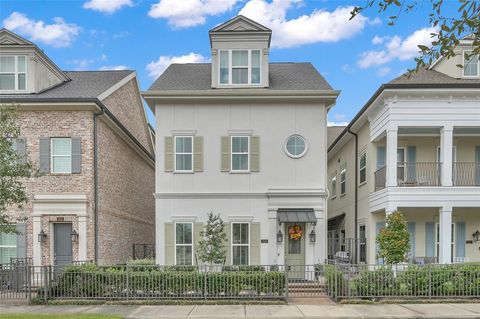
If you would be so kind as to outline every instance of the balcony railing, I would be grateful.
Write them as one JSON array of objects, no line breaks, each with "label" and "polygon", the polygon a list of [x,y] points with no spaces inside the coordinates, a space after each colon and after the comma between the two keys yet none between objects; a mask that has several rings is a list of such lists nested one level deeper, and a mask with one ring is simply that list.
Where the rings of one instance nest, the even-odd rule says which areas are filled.
[{"label": "balcony railing", "polygon": [[375,187],[375,191],[381,190],[381,189],[385,188],[386,182],[386,166],[384,166],[375,171],[374,173]]},{"label": "balcony railing", "polygon": [[470,162],[453,162],[453,186],[480,186],[480,163]]},{"label": "balcony railing", "polygon": [[437,162],[399,162],[397,169],[397,183],[399,187],[422,186],[441,186],[440,178],[441,180],[441,163]]}]

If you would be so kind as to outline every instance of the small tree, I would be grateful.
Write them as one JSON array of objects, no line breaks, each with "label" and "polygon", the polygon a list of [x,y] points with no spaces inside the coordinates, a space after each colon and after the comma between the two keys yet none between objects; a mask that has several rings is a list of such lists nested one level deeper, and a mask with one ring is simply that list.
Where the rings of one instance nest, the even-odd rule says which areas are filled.
[{"label": "small tree", "polygon": [[226,234],[224,231],[224,225],[223,221],[220,216],[220,214],[216,215],[215,216],[211,211],[208,215],[208,219],[203,231],[199,232],[202,238],[198,243],[198,247],[196,251],[198,257],[202,262],[211,264],[215,264],[224,263],[226,256],[226,251],[224,247],[224,242],[228,241]]},{"label": "small tree", "polygon": [[402,213],[397,211],[387,215],[385,228],[381,229],[376,241],[379,246],[379,253],[380,257],[384,258],[385,262],[389,264],[393,264],[403,262],[406,260],[406,255],[410,248],[409,237],[409,233],[407,227],[407,223]]},{"label": "small tree", "polygon": [[0,108],[0,232],[7,233],[15,233],[15,227],[11,224],[15,221],[8,216],[6,212],[8,208],[15,206],[20,207],[27,202],[27,195],[21,179],[33,176],[33,166],[15,150],[13,146],[16,138],[18,138],[20,131],[18,124],[18,106],[13,105],[1,105]]}]

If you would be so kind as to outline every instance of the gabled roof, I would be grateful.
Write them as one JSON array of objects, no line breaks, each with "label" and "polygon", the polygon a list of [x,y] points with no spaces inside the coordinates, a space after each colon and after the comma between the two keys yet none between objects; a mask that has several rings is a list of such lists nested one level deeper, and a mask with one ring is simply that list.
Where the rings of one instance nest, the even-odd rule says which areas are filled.
[{"label": "gabled roof", "polygon": [[461,85],[465,85],[467,84],[476,86],[476,85],[480,84],[480,78],[455,78],[440,72],[428,68],[424,68],[412,73],[409,77],[406,73],[388,82],[388,84],[405,85],[453,85],[457,84]]},{"label": "gabled roof", "polygon": [[346,127],[347,126],[331,126],[327,127],[327,148],[331,146],[333,143],[343,131]]},{"label": "gabled roof", "polygon": [[242,15],[239,15],[217,26],[209,31],[210,33],[217,32],[243,31],[265,31],[270,32],[272,30]]},{"label": "gabled roof", "polygon": [[0,45],[30,45],[35,46],[33,43],[18,35],[4,28],[0,28]]},{"label": "gabled roof", "polygon": [[[311,63],[269,63],[269,87],[255,89],[264,91],[281,90],[333,90],[331,86],[313,66]],[[171,64],[164,72],[151,86],[147,91],[186,91],[190,90],[217,91],[222,89],[213,89],[211,86],[211,76],[212,68],[210,63],[194,63],[190,64]]]}]

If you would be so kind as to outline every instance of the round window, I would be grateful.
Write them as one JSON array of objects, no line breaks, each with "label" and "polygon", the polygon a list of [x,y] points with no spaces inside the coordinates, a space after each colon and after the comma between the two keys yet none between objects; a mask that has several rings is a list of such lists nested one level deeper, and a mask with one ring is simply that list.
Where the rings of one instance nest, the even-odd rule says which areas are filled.
[{"label": "round window", "polygon": [[298,135],[291,135],[287,140],[285,147],[285,149],[287,153],[290,157],[297,158],[301,157],[306,153],[307,147],[305,139],[302,136]]}]

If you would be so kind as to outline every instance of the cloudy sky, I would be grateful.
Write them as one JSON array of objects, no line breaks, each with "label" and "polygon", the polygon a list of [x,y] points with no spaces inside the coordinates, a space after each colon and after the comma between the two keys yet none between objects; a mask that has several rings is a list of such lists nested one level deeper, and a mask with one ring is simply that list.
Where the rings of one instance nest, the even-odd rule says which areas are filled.
[{"label": "cloudy sky", "polygon": [[[6,28],[21,35],[34,42],[58,65],[65,70],[133,69],[137,71],[142,89],[146,90],[170,63],[208,62],[210,58],[208,30],[238,14],[242,14],[257,21],[273,30],[272,46],[269,60],[277,62],[311,62],[334,87],[342,91],[337,104],[329,113],[330,124],[343,124],[351,119],[380,85],[398,76],[408,68],[413,67],[418,45],[430,42],[431,26],[428,25],[429,1],[421,1],[415,12],[403,16],[396,26],[387,26],[387,18],[392,12],[379,15],[373,9],[349,22],[351,6],[364,4],[366,0],[353,1],[271,0],[72,0],[65,1],[41,0],[0,0],[0,23]],[[150,121],[154,117],[149,111]]]}]

